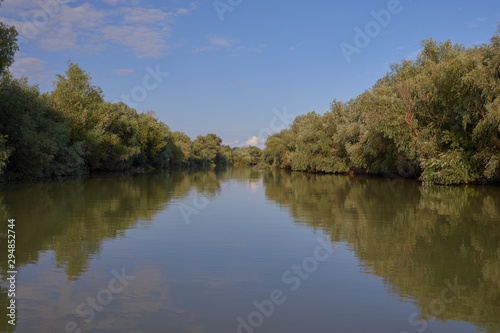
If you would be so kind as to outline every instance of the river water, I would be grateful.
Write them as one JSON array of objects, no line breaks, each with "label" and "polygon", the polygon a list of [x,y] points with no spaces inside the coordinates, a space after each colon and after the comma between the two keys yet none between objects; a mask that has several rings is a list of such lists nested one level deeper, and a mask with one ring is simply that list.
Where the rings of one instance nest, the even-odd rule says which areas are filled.
[{"label": "river water", "polygon": [[[289,333],[358,332],[430,333],[435,332],[500,332],[500,187],[440,187],[389,178],[369,178],[253,170],[249,168],[230,168],[226,170],[174,171],[150,175],[118,176],[44,183],[11,185],[0,188],[1,247],[0,332],[193,332],[222,333],[285,332]],[[8,294],[7,222],[15,218],[16,250],[16,326],[9,324],[7,315]]]}]

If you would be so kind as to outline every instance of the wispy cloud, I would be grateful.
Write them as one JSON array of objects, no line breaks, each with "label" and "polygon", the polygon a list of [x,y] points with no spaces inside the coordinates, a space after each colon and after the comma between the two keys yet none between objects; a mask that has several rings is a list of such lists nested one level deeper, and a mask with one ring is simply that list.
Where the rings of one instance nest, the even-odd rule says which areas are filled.
[{"label": "wispy cloud", "polygon": [[[180,16],[186,15],[197,7],[193,4],[189,5],[185,8],[177,8],[169,10],[155,9],[139,7],[140,1],[102,0],[101,5],[97,2],[86,2],[77,5],[72,1],[65,0],[63,4],[44,9],[41,2],[30,0],[6,0],[2,7],[2,21],[15,26],[19,33],[21,40],[25,40],[35,43],[45,50],[54,51],[69,51],[81,54],[92,54],[99,53],[115,45],[122,46],[126,50],[132,51],[136,57],[146,57],[155,58],[166,54],[170,51],[169,39],[173,29],[173,25]],[[103,2],[113,8],[101,8]],[[44,21],[37,21],[35,17],[46,17]]]},{"label": "wispy cloud", "polygon": [[230,47],[232,46],[232,44],[228,39],[221,36],[213,35],[209,35],[207,38],[209,41],[213,46]]},{"label": "wispy cloud", "polygon": [[119,4],[140,5],[140,0],[101,0],[105,3],[112,6],[115,6]]},{"label": "wispy cloud", "polygon": [[206,38],[209,44],[207,45],[203,45],[195,49],[195,51],[200,53],[221,50],[223,49],[231,51],[231,55],[235,55],[243,53],[260,52],[268,46],[264,44],[260,44],[254,47],[250,47],[243,45],[238,41],[230,40],[229,38],[222,36],[213,34],[209,34]]},{"label": "wispy cloud", "polygon": [[480,18],[477,18],[473,21],[471,21],[467,22],[467,26],[470,28],[477,28],[479,23],[487,21],[487,18],[483,17],[478,17]]},{"label": "wispy cloud", "polygon": [[416,60],[418,55],[420,54],[421,50],[419,50],[421,49],[417,50],[408,55],[405,59],[408,60]]},{"label": "wispy cloud", "polygon": [[303,45],[305,44],[302,42],[299,43],[290,47],[289,48],[290,51],[294,51],[296,49],[302,46]]},{"label": "wispy cloud", "polygon": [[237,147],[239,145],[240,141],[241,140],[236,140],[232,141],[223,141],[222,144],[224,145],[228,145],[232,147]]},{"label": "wispy cloud", "polygon": [[124,46],[133,51],[136,56],[140,58],[144,57],[148,57],[152,58],[159,57],[168,53],[169,47],[165,39],[166,36],[169,32],[169,28],[164,26],[163,30],[151,28],[143,25],[136,26],[132,25],[124,26],[113,26],[109,25],[100,29],[103,39],[110,41],[116,44]]},{"label": "wispy cloud", "polygon": [[132,69],[114,69],[113,72],[115,74],[122,76],[131,74],[135,71]]},{"label": "wispy cloud", "polygon": [[46,69],[46,62],[38,58],[34,57],[28,57],[22,53],[18,53],[15,58],[15,62],[11,65],[10,70],[16,78],[17,77],[26,76],[35,81],[50,84],[53,77],[53,73],[49,73]]},{"label": "wispy cloud", "polygon": [[236,47],[236,50],[245,53],[257,53],[262,51],[268,46],[265,44],[260,44],[254,47],[240,46]]}]

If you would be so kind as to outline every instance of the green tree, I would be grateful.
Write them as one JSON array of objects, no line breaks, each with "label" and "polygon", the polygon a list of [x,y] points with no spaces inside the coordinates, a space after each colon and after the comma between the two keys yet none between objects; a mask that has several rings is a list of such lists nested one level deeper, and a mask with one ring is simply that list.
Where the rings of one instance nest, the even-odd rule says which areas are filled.
[{"label": "green tree", "polygon": [[431,39],[422,41],[422,50],[415,61],[405,61],[391,65],[391,70],[370,89],[347,103],[333,102],[330,111],[321,116],[313,112],[297,117],[290,128],[267,138],[264,156],[265,162],[276,167],[307,171],[344,172],[365,172],[375,174],[393,174],[401,176],[418,178],[422,181],[441,184],[456,184],[500,181],[500,76],[500,27],[489,43],[468,49],[458,44],[453,44],[449,41],[439,43]]},{"label": "green tree", "polygon": [[142,146],[142,151],[141,160],[142,164],[150,165],[155,168],[169,168],[170,159],[173,157],[173,141],[169,127],[165,124],[157,119],[153,111],[147,111],[149,112],[139,114],[139,139]]},{"label": "green tree", "polygon": [[[63,138],[69,131],[64,116],[52,109],[40,95],[37,86],[29,86],[26,78],[14,79],[11,74],[5,74],[0,79],[0,131],[3,135],[3,141],[0,146],[1,156],[4,164],[8,179],[17,178],[37,178],[46,175],[50,166],[61,147],[65,147],[69,142]],[[8,156],[8,162],[4,159]]]},{"label": "green tree", "polygon": [[1,22],[0,23],[0,76],[3,75],[8,68],[14,61],[14,57],[15,53],[19,50],[17,43],[17,39],[18,33],[14,27],[10,27]]},{"label": "green tree", "polygon": [[251,146],[247,147],[237,147],[232,150],[231,155],[232,159],[232,163],[236,165],[243,165],[254,166],[260,164],[262,160],[263,151],[259,148],[255,146]]},{"label": "green tree", "polygon": [[134,109],[130,108],[123,103],[109,103],[104,101],[102,89],[92,84],[90,75],[83,70],[76,64],[70,62],[65,76],[59,75],[49,99],[53,104],[55,109],[63,113],[68,119],[71,130],[70,137],[72,142],[83,150],[86,164],[89,170],[127,170],[138,158],[141,148],[139,141],[139,117]]},{"label": "green tree", "polygon": [[199,135],[193,142],[193,153],[197,164],[202,166],[206,166],[214,164],[219,165],[223,165],[227,163],[227,159],[224,154],[221,145],[223,140],[215,134],[210,133],[204,136]]},{"label": "green tree", "polygon": [[68,118],[71,131],[71,141],[77,143],[82,147],[85,154],[85,160],[87,165],[90,170],[95,170],[101,168],[103,162],[108,157],[106,152],[108,144],[113,139],[105,135],[107,127],[111,124],[112,117],[109,106],[105,104],[101,88],[92,85],[90,75],[83,70],[76,64],[69,62],[68,69],[65,75],[57,75],[57,79],[55,83],[55,88],[50,95],[50,99],[53,103],[55,109],[61,112]]},{"label": "green tree", "polygon": [[188,135],[182,132],[176,131],[172,133],[173,145],[173,154],[172,161],[174,165],[179,166],[194,166],[193,143]]}]

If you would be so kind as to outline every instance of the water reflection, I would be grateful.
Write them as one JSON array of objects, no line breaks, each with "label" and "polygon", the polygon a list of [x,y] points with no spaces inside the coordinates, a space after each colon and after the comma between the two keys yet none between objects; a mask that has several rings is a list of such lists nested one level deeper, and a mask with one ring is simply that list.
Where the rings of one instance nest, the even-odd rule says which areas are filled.
[{"label": "water reflection", "polygon": [[[52,253],[57,267],[64,271],[68,281],[77,281],[86,273],[92,259],[99,258],[102,244],[105,240],[123,237],[127,230],[141,226],[147,226],[153,223],[156,214],[166,209],[171,200],[184,197],[194,190],[205,195],[214,195],[223,173],[214,171],[194,170],[190,172],[170,172],[145,176],[100,178],[59,182],[3,186],[0,192],[0,218],[4,221],[11,218],[16,218],[16,264],[19,271],[28,265],[38,265],[43,255],[48,252]],[[53,274],[44,277],[53,282],[43,281],[43,277],[38,277],[34,282],[35,290],[46,283],[47,290],[51,290],[51,298],[56,298],[59,291],[72,289],[59,290],[61,285],[67,284],[58,275]],[[0,248],[6,248],[7,223],[1,223],[0,228]],[[1,255],[0,259],[1,277],[4,282],[7,275],[7,255]],[[15,327],[7,323],[7,318],[3,315],[0,320],[0,331],[13,332]],[[0,285],[0,306],[5,309],[8,303],[5,285]],[[31,298],[38,294],[23,283],[22,294]],[[45,300],[35,300],[37,311],[51,311],[50,307],[40,306]],[[57,317],[46,313],[38,313],[39,317],[48,318]],[[79,297],[74,295],[59,295],[64,299]],[[62,304],[62,308],[74,312],[74,308]],[[64,318],[65,314],[59,313],[59,318]],[[82,296],[76,299],[86,299]]]},{"label": "water reflection", "polygon": [[[107,285],[113,268],[117,269],[133,262],[131,274],[138,277],[123,294],[117,295],[99,321],[88,327],[93,330],[117,330],[134,332],[139,325],[144,331],[209,332],[218,327],[207,308],[226,320],[231,328],[235,317],[228,318],[221,309],[199,301],[201,295],[232,307],[243,302],[234,296],[242,285],[248,285],[257,279],[264,281],[269,268],[283,262],[283,269],[289,266],[279,244],[273,247],[273,257],[262,259],[234,229],[221,246],[207,240],[201,252],[187,240],[170,237],[168,247],[149,247],[153,234],[130,235],[130,230],[159,226],[158,216],[167,213],[173,202],[199,195],[210,199],[210,208],[200,213],[199,223],[190,225],[189,232],[200,242],[208,235],[222,239],[230,224],[217,220],[229,211],[237,211],[239,207],[217,202],[228,184],[242,183],[253,196],[264,188],[268,202],[290,212],[295,223],[326,235],[334,242],[346,242],[361,263],[366,274],[382,277],[391,294],[411,300],[421,312],[420,320],[428,321],[435,317],[444,322],[449,320],[470,322],[490,332],[500,332],[500,189],[492,187],[427,187],[414,182],[392,182],[382,179],[253,170],[249,168],[231,168],[226,170],[196,170],[189,172],[175,171],[145,176],[104,178],[51,183],[17,185],[0,189],[0,218],[4,221],[10,218],[17,218],[16,234],[22,235],[17,242],[16,261],[20,272],[26,272],[20,296],[24,306],[20,314],[26,331],[60,331],[66,322],[74,317],[77,304]],[[249,200],[238,186],[233,186],[228,193],[242,196],[241,201],[257,212],[265,207],[256,199]],[[119,239],[125,250],[116,255],[104,253],[103,243]],[[251,273],[239,271],[233,257],[243,263],[251,256]],[[0,248],[6,248],[6,223],[0,225]],[[4,308],[8,302],[5,286],[0,286],[0,306]],[[0,261],[2,280],[6,279],[7,257],[2,255]],[[0,331],[14,331],[5,318],[0,318]],[[265,229],[255,232],[257,244],[265,238]],[[204,258],[225,258],[226,262],[203,262]],[[238,244],[229,251],[222,249],[224,244]],[[46,269],[53,262],[60,272]],[[187,264],[186,259],[196,263],[196,270]],[[42,327],[37,321],[29,318],[44,318]],[[243,218],[227,213],[228,218]],[[273,238],[276,243],[287,241]],[[175,290],[174,285],[186,288]]]},{"label": "water reflection", "polygon": [[368,179],[326,175],[312,175],[276,171],[263,174],[267,198],[289,209],[297,222],[321,230],[330,236],[331,240],[348,242],[368,273],[382,277],[392,292],[400,296],[411,298],[419,307],[422,320],[428,321],[435,317],[444,322],[451,320],[471,322],[492,332],[500,332],[500,189],[491,187],[447,187],[425,186],[412,182],[393,183],[383,179]]}]

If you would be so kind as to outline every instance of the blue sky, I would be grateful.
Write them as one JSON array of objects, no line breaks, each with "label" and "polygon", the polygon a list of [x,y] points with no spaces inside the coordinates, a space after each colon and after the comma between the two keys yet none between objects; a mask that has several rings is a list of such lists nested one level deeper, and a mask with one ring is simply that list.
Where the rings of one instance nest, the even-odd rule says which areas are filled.
[{"label": "blue sky", "polygon": [[488,42],[495,32],[500,18],[500,0],[461,1],[457,0],[432,1],[426,0],[326,1],[284,0],[200,0],[196,1],[116,0],[79,1],[73,0],[5,0],[0,9],[0,21],[15,25],[20,33],[20,49],[11,70],[16,76],[25,75],[43,91],[51,90],[55,75],[66,72],[68,59],[77,63],[92,76],[94,84],[101,86],[108,101],[125,101],[140,112],[151,110],[173,130],[183,131],[194,139],[198,134],[215,133],[232,146],[262,143],[266,135],[285,127],[297,115],[313,111],[324,113],[334,99],[346,101],[368,89],[387,72],[390,63],[413,58],[419,53],[421,40],[431,37],[438,41],[448,40],[468,46]]}]

